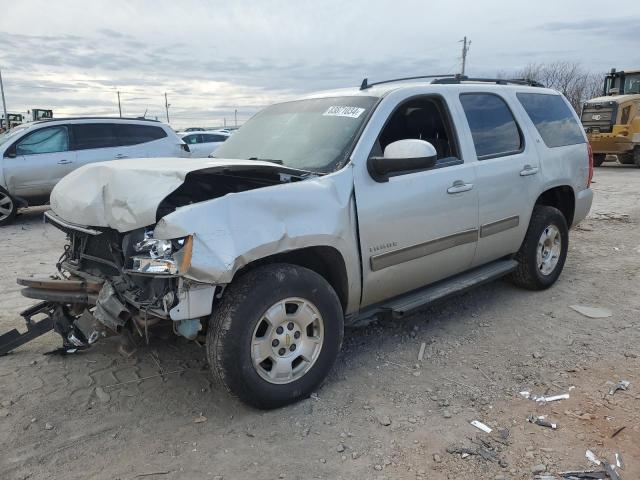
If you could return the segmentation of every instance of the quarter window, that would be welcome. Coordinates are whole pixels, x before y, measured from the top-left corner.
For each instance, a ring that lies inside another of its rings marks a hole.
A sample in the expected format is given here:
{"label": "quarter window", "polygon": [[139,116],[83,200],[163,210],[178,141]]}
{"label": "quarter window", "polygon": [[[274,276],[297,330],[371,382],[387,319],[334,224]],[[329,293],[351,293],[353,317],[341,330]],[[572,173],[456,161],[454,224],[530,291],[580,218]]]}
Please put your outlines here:
{"label": "quarter window", "polygon": [[67,127],[63,126],[59,126],[40,129],[27,136],[16,145],[16,155],[26,155],[61,152],[68,151],[69,147],[69,139]]}
{"label": "quarter window", "polygon": [[89,123],[85,124],[77,124],[73,125],[76,149],[81,150],[85,149],[106,148],[118,146],[119,144],[115,129],[113,124],[99,123]]}
{"label": "quarter window", "polygon": [[213,134],[204,134],[202,135],[203,139],[203,143],[223,142],[225,141],[227,137],[223,135]]}
{"label": "quarter window", "polygon": [[484,93],[474,93],[470,94],[461,94],[460,98],[471,132],[478,159],[485,159],[514,154],[520,152],[523,147],[522,135],[512,113],[504,100],[499,95]]}
{"label": "quarter window", "polygon": [[560,95],[539,94],[529,93],[518,93],[517,96],[539,133],[546,145],[551,148],[582,143],[585,143],[585,139],[582,129],[576,120],[572,111]]}
{"label": "quarter window", "polygon": [[190,135],[183,137],[183,141],[188,144],[193,144],[202,143],[200,139],[201,135],[197,134],[192,134],[194,135]]}

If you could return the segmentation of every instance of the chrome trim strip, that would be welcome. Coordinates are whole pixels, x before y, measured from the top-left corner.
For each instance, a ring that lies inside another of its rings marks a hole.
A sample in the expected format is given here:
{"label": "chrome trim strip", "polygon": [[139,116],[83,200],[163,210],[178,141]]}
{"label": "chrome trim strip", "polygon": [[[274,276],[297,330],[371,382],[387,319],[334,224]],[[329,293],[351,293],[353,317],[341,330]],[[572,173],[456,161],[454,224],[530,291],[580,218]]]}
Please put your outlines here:
{"label": "chrome trim strip", "polygon": [[92,235],[99,235],[103,232],[68,222],[63,220],[57,215],[50,211],[44,212],[45,222],[46,220],[61,227],[78,231]]}
{"label": "chrome trim strip", "polygon": [[512,228],[519,226],[519,216],[515,216],[509,217],[504,219],[482,225],[480,231],[480,238],[482,238],[499,233]]}
{"label": "chrome trim strip", "polygon": [[468,243],[476,242],[478,238],[478,229],[471,229],[465,231],[419,244],[394,250],[370,257],[370,265],[372,271],[377,271],[395,265],[403,263]]}

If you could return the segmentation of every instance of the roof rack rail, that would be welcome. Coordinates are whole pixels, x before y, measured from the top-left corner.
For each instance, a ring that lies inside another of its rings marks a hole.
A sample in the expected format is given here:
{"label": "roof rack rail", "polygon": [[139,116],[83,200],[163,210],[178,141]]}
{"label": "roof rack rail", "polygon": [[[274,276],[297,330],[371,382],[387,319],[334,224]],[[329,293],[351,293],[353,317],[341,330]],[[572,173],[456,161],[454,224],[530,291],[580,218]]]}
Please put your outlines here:
{"label": "roof rack rail", "polygon": [[535,87],[545,87],[544,85],[534,80],[522,78],[523,79],[507,79],[485,78],[479,78],[463,76],[458,74],[452,77],[446,78],[439,78],[432,81],[431,84],[458,84],[462,82],[475,82],[494,83],[498,85],[509,85],[507,84],[523,85]]}
{"label": "roof rack rail", "polygon": [[364,78],[361,83],[360,90],[364,90],[376,85],[410,80],[421,79],[430,79],[448,77],[454,77],[458,74],[444,74],[442,75],[429,75],[408,77],[392,79],[371,83],[368,83],[368,78]]}
{"label": "roof rack rail", "polygon": [[57,121],[82,120],[127,120],[144,121],[149,122],[162,123],[158,120],[149,118],[139,117],[130,117],[108,116],[76,116],[72,117],[61,117],[37,120],[33,123],[41,123]]}

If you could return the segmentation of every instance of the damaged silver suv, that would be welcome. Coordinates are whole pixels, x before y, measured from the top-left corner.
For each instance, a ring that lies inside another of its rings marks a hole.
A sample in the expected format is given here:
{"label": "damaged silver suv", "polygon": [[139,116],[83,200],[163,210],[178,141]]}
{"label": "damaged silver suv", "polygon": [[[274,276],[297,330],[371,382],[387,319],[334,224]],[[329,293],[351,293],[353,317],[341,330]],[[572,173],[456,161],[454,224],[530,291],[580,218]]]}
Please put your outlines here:
{"label": "damaged silver suv", "polygon": [[107,334],[129,332],[139,336],[163,323],[171,323],[176,334],[191,339],[206,337],[208,361],[217,380],[238,398],[261,409],[279,407],[309,395],[326,378],[341,348],[344,324],[356,324],[383,312],[399,316],[461,290],[505,275],[523,288],[544,289],[552,285],[561,273],[568,250],[568,229],[586,217],[592,201],[592,158],[577,116],[561,94],[528,82],[457,77],[428,78],[413,82],[391,81],[311,95],[299,100],[274,105],[257,114],[208,159],[163,159],[152,162],[133,160],[88,165],[66,176],[54,189],[46,219],[68,234],[68,243],[58,263],[59,279],[19,278],[25,296],[43,301],[24,313],[29,331],[21,336],[16,330],[0,338],[0,354],[53,327],[69,350],[85,348]]}

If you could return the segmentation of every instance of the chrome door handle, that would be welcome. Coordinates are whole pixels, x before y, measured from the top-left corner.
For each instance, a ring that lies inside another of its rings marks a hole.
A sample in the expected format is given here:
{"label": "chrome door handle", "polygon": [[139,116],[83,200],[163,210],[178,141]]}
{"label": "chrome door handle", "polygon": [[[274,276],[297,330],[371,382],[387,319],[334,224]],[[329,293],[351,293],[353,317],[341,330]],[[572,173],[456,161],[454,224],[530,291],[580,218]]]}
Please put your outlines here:
{"label": "chrome door handle", "polygon": [[58,161],[57,164],[62,165],[70,164],[74,162],[70,161],[72,160],[62,159]]}
{"label": "chrome door handle", "polygon": [[128,155],[122,154],[117,154],[116,156],[115,154],[115,159],[121,159],[128,158]]}
{"label": "chrome door handle", "polygon": [[525,165],[523,170],[521,171],[520,172],[520,176],[525,176],[534,175],[538,173],[539,168],[537,167],[533,167],[530,165]]}
{"label": "chrome door handle", "polygon": [[465,183],[464,181],[460,180],[456,180],[452,185],[452,186],[447,189],[447,193],[452,194],[464,192],[468,191],[472,189],[474,185],[469,183]]}

